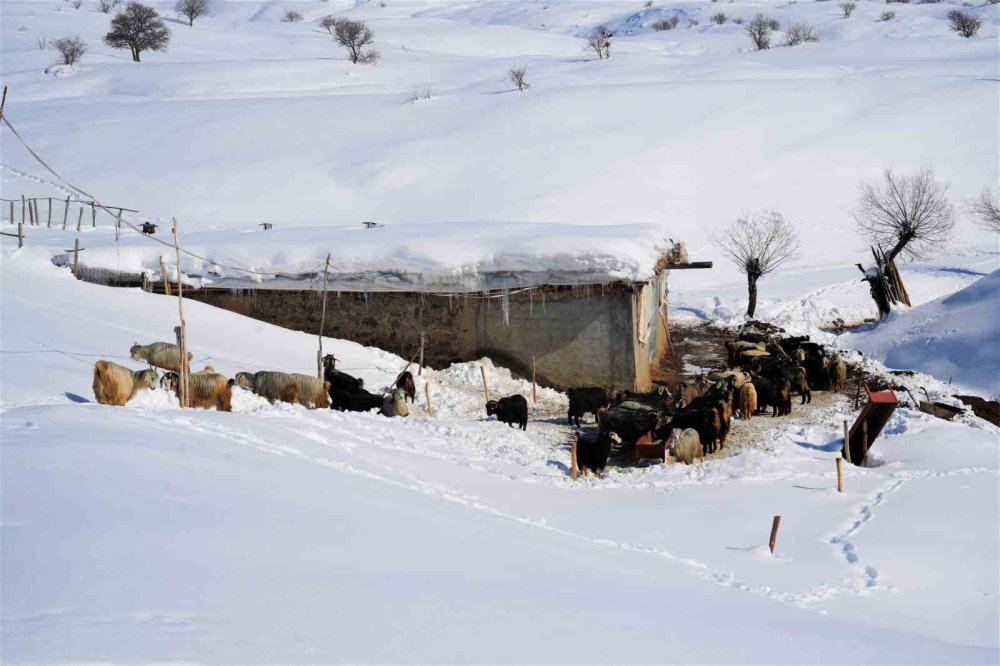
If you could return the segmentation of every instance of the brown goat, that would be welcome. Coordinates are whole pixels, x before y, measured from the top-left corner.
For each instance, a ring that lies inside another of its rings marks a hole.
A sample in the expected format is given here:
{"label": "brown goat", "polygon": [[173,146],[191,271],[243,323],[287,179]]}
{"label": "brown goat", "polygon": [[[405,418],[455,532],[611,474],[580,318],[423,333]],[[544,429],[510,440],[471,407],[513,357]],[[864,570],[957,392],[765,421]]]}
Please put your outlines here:
{"label": "brown goat", "polygon": [[138,390],[145,388],[153,388],[157,380],[157,374],[155,370],[149,369],[133,371],[123,366],[104,360],[95,362],[92,387],[98,403],[119,406],[123,406],[134,397]]}

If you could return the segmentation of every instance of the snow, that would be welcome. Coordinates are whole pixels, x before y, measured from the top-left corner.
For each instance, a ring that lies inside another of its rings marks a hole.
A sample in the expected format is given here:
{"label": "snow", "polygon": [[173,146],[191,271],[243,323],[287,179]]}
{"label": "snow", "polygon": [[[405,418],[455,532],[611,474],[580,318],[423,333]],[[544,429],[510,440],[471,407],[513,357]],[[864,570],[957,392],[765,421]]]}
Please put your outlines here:
{"label": "snow", "polygon": [[846,337],[843,344],[855,348],[893,368],[914,369],[948,380],[973,392],[992,396],[1000,395],[1000,270],[993,272],[961,290],[910,310],[892,313],[887,321]]}
{"label": "snow", "polygon": [[[140,210],[131,221],[179,219],[184,246],[211,261],[184,260],[184,270],[220,283],[238,274],[217,263],[276,272],[313,272],[329,253],[343,274],[373,271],[468,286],[489,273],[544,271],[627,279],[646,277],[670,238],[685,241],[692,260],[715,260],[712,271],[677,271],[670,276],[670,319],[742,323],[746,285],[708,239],[744,209],[778,208],[797,225],[804,254],[760,283],[760,317],[838,347],[865,349],[867,368],[907,367],[937,400],[957,389],[996,394],[998,236],[972,226],[961,203],[1000,179],[999,6],[967,7],[985,20],[978,37],[964,40],[947,30],[948,4],[893,4],[894,21],[877,21],[885,4],[862,2],[849,20],[830,2],[657,2],[649,9],[616,0],[386,0],[221,0],[192,28],[172,20],[172,0],[155,0],[174,32],[170,49],[134,63],[100,42],[109,22],[92,4],[7,0],[0,4],[0,63],[9,92],[4,114],[57,172],[106,203]],[[236,389],[231,413],[179,409],[173,394],[144,390],[124,409],[93,404],[91,366],[100,357],[136,368],[126,352],[133,343],[172,339],[175,299],[79,282],[50,261],[80,238],[84,264],[155,272],[169,249],[126,231],[117,243],[107,216],[95,230],[28,229],[25,249],[4,236],[0,258],[0,633],[6,662],[51,662],[996,663],[1000,658],[1000,430],[968,414],[950,423],[902,407],[872,449],[869,468],[847,467],[845,493],[836,493],[834,460],[851,404],[830,394],[788,419],[735,422],[730,454],[698,464],[613,468],[605,478],[570,481],[565,395],[541,388],[524,433],[484,415],[480,366],[496,394],[530,394],[530,384],[487,358],[417,375],[418,404],[406,420],[275,405]],[[859,179],[929,167],[947,184],[959,218],[951,242],[927,260],[899,266],[915,306],[854,334],[823,331],[835,319],[857,324],[876,312],[855,264],[869,255],[851,220]],[[196,369],[207,363],[228,376],[243,370],[315,371],[315,338],[189,301],[185,308]],[[4,128],[0,172],[3,196],[67,197],[69,189],[40,167]],[[807,20],[822,37],[819,43],[750,53],[741,27],[707,20],[719,10],[747,20],[761,10],[783,25]],[[314,21],[329,13],[367,20],[383,58],[377,66],[351,66]],[[406,361],[382,350],[326,338],[342,367],[376,389],[389,385]],[[35,42],[76,33],[91,45],[81,64],[64,68]],[[619,31],[610,60],[598,61],[584,50],[584,36],[601,23]],[[530,92],[512,92],[506,71],[526,65]],[[765,547],[774,514],[783,516],[776,552]],[[656,33],[654,19],[681,15],[679,29]],[[290,7],[304,13],[303,23],[279,22]],[[433,418],[421,403],[427,386],[434,404]]]}
{"label": "snow", "polygon": [[[174,398],[159,389],[142,393],[124,409],[94,405],[90,394],[91,364],[100,356],[136,368],[125,356],[132,342],[166,338],[176,318],[176,300],[131,289],[112,289],[79,282],[50,262],[45,248],[6,249],[2,264],[2,504],[2,634],[6,657],[14,661],[461,662],[917,662],[986,663],[1000,656],[997,556],[1000,431],[976,418],[951,424],[905,409],[895,416],[872,452],[874,467],[847,469],[847,492],[836,494],[833,459],[848,406],[836,398],[806,420],[790,420],[723,458],[708,463],[614,469],[606,478],[569,481],[565,396],[542,388],[526,433],[484,417],[478,362],[418,375],[418,396],[429,381],[436,416],[418,406],[407,420],[269,404],[237,390],[233,413],[177,409]],[[262,368],[310,372],[316,339],[190,301],[185,308],[197,368],[207,362],[223,373]],[[372,388],[387,385],[406,361],[381,351],[330,338],[323,343]],[[530,394],[530,384],[483,359],[493,392]],[[784,516],[775,556],[764,547],[773,513]]]}

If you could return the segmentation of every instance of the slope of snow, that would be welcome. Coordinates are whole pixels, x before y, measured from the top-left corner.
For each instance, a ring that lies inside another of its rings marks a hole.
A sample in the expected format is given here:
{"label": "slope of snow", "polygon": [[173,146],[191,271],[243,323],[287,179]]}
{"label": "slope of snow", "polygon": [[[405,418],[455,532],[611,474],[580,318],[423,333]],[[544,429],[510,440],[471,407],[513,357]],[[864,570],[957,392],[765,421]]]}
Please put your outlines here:
{"label": "slope of snow", "polygon": [[843,338],[844,345],[855,348],[893,368],[918,370],[951,381],[974,392],[994,396],[1000,394],[1000,271],[995,271],[961,290],[908,311],[893,313],[887,321]]}
{"label": "slope of snow", "polygon": [[[101,356],[136,368],[126,357],[130,343],[168,338],[176,316],[176,300],[135,290],[108,289],[75,281],[40,248],[12,252],[4,240],[0,384],[2,641],[10,661],[441,662],[718,662],[985,663],[1000,657],[998,586],[998,431],[980,421],[946,423],[903,409],[872,452],[873,468],[847,470],[847,493],[836,494],[833,459],[847,406],[837,402],[806,425],[788,426],[728,458],[692,467],[677,465],[615,469],[603,478],[570,482],[564,397],[544,389],[524,433],[483,418],[477,363],[417,376],[419,394],[429,380],[437,414],[430,419],[419,404],[408,420],[270,405],[238,391],[233,414],[179,409],[161,389],[145,392],[125,409],[94,405],[89,388],[92,362]],[[192,302],[185,307],[197,367],[208,362],[227,375],[246,368],[311,371],[316,339]],[[323,342],[372,388],[388,384],[405,362],[393,355],[338,340]],[[528,394],[529,385],[484,361],[496,392]],[[764,546],[773,513],[784,516],[775,556]]]}

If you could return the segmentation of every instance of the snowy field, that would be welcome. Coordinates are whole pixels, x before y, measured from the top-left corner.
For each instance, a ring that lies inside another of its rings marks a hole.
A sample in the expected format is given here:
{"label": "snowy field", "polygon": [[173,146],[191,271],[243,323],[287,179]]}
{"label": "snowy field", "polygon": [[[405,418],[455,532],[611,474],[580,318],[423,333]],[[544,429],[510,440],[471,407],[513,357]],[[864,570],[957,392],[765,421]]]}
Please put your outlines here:
{"label": "snowy field", "polygon": [[[95,230],[28,229],[25,249],[4,236],[0,264],[0,645],[4,663],[539,663],[998,663],[1000,647],[1000,430],[970,415],[951,423],[900,408],[872,451],[871,467],[846,469],[846,492],[837,494],[834,462],[851,405],[836,395],[768,430],[702,464],[615,468],[604,478],[570,482],[565,395],[543,388],[525,434],[484,418],[478,362],[423,373],[436,409],[400,419],[271,405],[237,390],[232,414],[180,409],[171,393],[147,390],[123,409],[94,405],[91,368],[99,357],[125,364],[131,344],[171,338],[177,301],[162,296],[79,283],[50,260],[81,238],[84,263],[131,270],[158,264],[160,249],[128,234],[118,243],[106,221]],[[803,241],[803,256],[761,283],[760,317],[893,367],[914,368],[934,396],[962,390],[989,398],[1000,393],[1000,240],[970,222],[962,202],[1000,180],[999,6],[971,7],[985,22],[974,40],[949,33],[945,16],[955,5],[862,3],[848,20],[833,2],[653,2],[623,0],[215,1],[212,15],[188,27],[158,2],[174,34],[170,49],[135,62],[100,42],[110,20],[89,0],[78,10],[59,0],[0,2],[0,59],[10,121],[59,174],[108,203],[140,210],[134,221],[179,219],[194,248],[245,266],[303,269],[336,247],[346,268],[397,260],[429,272],[531,267],[538,257],[567,269],[582,251],[590,268],[637,278],[666,238],[684,239],[692,260],[715,260],[716,269],[670,275],[673,321],[739,323],[746,306],[746,287],[708,238],[744,209],[778,208],[794,220]],[[837,336],[819,330],[836,319],[858,323],[875,310],[854,263],[871,257],[850,220],[859,182],[890,167],[903,174],[932,166],[959,212],[952,241],[931,258],[900,267],[914,303],[880,324]],[[185,305],[196,369],[315,371],[315,338],[191,302]],[[749,53],[741,26],[708,20],[719,11],[748,20],[760,10],[787,24],[807,20],[821,36],[819,43]],[[3,197],[68,195],[3,128],[0,168]],[[330,13],[368,21],[383,59],[375,66],[350,65],[315,20]],[[388,385],[406,361],[386,352],[328,338],[323,344],[372,389]],[[76,34],[91,45],[82,65],[61,68],[36,42]],[[601,23],[619,31],[609,61],[584,50],[585,35]],[[484,359],[495,392],[529,394],[530,385]],[[506,71],[525,64],[531,91],[513,92]],[[783,515],[776,552],[765,547],[773,514]],[[676,15],[679,28],[656,33],[652,21]],[[306,16],[300,24],[279,21],[289,7]],[[381,221],[384,229],[360,230],[361,220]]]}

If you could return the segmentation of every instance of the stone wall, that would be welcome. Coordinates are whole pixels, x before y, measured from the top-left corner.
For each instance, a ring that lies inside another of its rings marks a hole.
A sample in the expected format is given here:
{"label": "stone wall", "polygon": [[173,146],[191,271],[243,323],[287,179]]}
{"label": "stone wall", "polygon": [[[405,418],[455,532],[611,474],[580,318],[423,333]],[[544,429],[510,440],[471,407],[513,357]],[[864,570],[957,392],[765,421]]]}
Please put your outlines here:
{"label": "stone wall", "polygon": [[[478,295],[446,297],[408,293],[330,293],[328,299],[325,335],[378,347],[410,359],[418,351],[421,318],[425,328],[425,364],[437,368],[487,355],[523,377],[530,377],[534,354],[538,383],[563,388],[586,385],[645,390],[649,387],[650,350],[637,342],[636,301],[649,298],[651,286],[618,284],[605,287],[547,287],[508,296],[506,308],[501,298],[482,299]],[[280,326],[316,334],[320,325],[322,294],[315,291],[259,290],[241,291],[204,289],[185,291],[185,296]]]}

